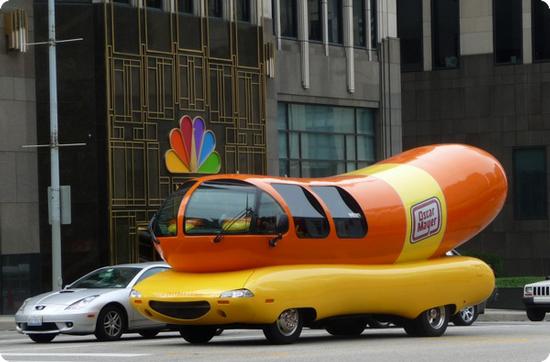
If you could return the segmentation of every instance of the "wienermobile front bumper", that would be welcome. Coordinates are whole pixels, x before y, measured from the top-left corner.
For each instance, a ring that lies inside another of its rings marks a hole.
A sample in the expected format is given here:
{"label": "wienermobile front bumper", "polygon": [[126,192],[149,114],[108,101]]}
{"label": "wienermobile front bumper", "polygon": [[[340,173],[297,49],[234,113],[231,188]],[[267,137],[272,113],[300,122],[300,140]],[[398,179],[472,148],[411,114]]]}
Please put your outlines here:
{"label": "wienermobile front bumper", "polygon": [[464,307],[477,304],[488,298],[494,289],[494,275],[489,266],[477,259],[466,257],[444,257],[439,259],[391,265],[297,265],[269,267],[234,272],[212,273],[184,273],[169,271],[157,274],[136,285],[131,297],[131,303],[138,311],[149,318],[180,325],[245,326],[264,325],[273,323],[282,311],[292,308],[313,310],[315,320],[347,315],[372,314],[394,315],[406,318],[414,318],[427,309],[448,304],[456,312]]}

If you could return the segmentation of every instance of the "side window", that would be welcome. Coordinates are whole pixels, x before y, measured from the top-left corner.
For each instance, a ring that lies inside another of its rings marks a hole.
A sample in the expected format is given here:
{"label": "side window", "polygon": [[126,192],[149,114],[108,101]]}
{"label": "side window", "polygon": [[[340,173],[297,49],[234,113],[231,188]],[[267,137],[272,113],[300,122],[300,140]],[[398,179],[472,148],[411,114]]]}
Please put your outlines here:
{"label": "side window", "polygon": [[153,231],[156,236],[175,236],[177,233],[177,216],[181,202],[187,191],[195,184],[194,180],[185,183],[175,192],[170,195],[165,201],[156,215],[153,224]]}
{"label": "side window", "polygon": [[329,226],[326,216],[323,211],[321,206],[311,194],[303,188],[297,185],[275,184],[271,184],[283,198],[288,205],[292,214],[296,230],[296,233],[299,238],[323,238],[329,235]]}
{"label": "side window", "polygon": [[152,268],[144,272],[139,278],[136,283],[136,284],[147,278],[160,272],[163,272],[169,269],[170,268],[164,267],[154,267],[156,268]]}
{"label": "side window", "polygon": [[316,186],[312,188],[327,205],[334,220],[337,234],[339,238],[361,238],[365,236],[367,231],[367,223],[359,205],[349,194],[340,188],[329,186]]}
{"label": "side window", "polygon": [[[284,212],[280,205],[268,194],[262,191],[259,198],[258,212],[257,210],[256,232],[260,234],[277,234],[277,221],[279,220],[280,216],[284,214]],[[280,231],[284,233],[281,229]]]}

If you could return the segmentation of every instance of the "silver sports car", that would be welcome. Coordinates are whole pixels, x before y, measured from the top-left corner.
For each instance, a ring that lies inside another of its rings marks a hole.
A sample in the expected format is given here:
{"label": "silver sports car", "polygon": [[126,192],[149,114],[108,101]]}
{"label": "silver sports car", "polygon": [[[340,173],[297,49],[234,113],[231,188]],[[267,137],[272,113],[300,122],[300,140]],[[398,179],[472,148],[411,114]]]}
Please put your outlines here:
{"label": "silver sports car", "polygon": [[155,263],[128,264],[104,267],[96,270],[84,276],[60,291],[45,293],[25,300],[15,316],[16,327],[19,332],[28,335],[34,342],[45,343],[52,341],[59,333],[81,335],[94,333],[98,340],[106,341],[119,339],[124,332],[137,332],[145,338],[154,337],[166,325],[146,319],[129,305],[129,296],[133,286],[140,281],[159,272],[169,269],[167,263]]}

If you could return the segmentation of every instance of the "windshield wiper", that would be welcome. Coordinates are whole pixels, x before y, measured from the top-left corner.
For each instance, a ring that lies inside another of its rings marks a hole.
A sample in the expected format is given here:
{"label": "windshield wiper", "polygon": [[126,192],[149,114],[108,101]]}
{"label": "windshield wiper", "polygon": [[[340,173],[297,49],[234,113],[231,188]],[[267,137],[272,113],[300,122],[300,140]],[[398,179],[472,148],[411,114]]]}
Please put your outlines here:
{"label": "windshield wiper", "polygon": [[239,221],[245,218],[250,217],[251,219],[257,217],[255,212],[251,207],[247,207],[241,211],[235,216],[229,219],[229,220],[226,224],[221,226],[221,228],[212,241],[214,243],[219,243],[231,228]]}

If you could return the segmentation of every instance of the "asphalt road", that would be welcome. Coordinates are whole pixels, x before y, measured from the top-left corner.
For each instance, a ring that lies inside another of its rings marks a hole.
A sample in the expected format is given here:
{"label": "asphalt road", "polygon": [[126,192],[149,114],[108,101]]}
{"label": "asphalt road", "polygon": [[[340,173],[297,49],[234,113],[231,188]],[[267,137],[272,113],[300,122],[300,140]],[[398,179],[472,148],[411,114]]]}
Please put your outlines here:
{"label": "asphalt road", "polygon": [[279,361],[370,361],[442,361],[446,362],[461,361],[515,361],[550,361],[550,322],[545,322],[479,322],[469,327],[458,327],[450,326],[445,335],[438,338],[408,338],[401,328],[366,330],[359,338],[347,339],[335,338],[320,330],[304,330],[301,340],[294,345],[274,346],[267,344],[261,331],[227,331],[212,340],[208,345],[196,346],[188,344],[175,333],[165,333],[154,339],[146,340],[134,334],[127,334],[120,342],[96,342],[93,336],[59,336],[50,344],[36,344],[26,337],[11,331],[0,331],[0,361],[77,361],[82,362],[103,360],[112,361]]}

